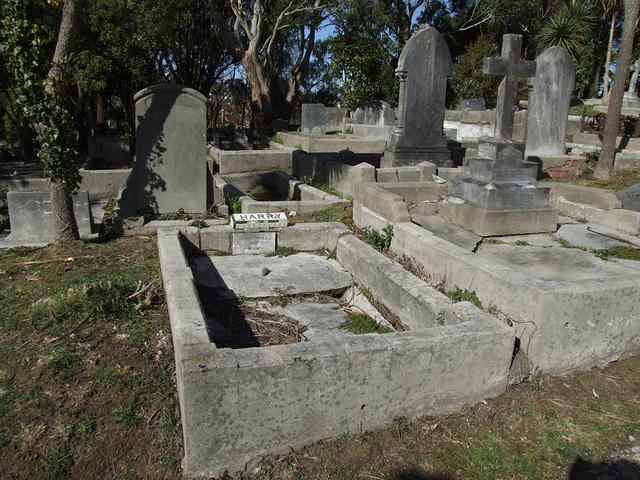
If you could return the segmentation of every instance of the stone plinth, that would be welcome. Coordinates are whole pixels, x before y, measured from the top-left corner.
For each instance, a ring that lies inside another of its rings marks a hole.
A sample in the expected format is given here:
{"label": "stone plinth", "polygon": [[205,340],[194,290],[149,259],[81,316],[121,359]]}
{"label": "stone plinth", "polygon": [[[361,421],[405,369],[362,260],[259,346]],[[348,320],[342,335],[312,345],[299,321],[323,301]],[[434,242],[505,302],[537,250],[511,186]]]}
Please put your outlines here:
{"label": "stone plinth", "polygon": [[482,158],[465,158],[462,168],[462,175],[451,180],[449,191],[454,198],[439,210],[440,215],[481,236],[486,236],[550,232],[555,231],[557,220],[557,212],[549,207],[549,199],[550,187],[536,181],[538,166],[535,162],[522,161],[517,159],[501,160]]}
{"label": "stone plinth", "polygon": [[301,128],[303,135],[311,137],[322,137],[326,135],[326,112],[324,104],[302,104],[302,112],[301,116],[302,120],[302,124]]}
{"label": "stone plinth", "polygon": [[623,107],[628,108],[640,108],[640,99],[637,94],[636,92],[630,92],[626,91],[624,95],[623,100]]}
{"label": "stone plinth", "polygon": [[478,157],[504,161],[515,160],[523,160],[526,146],[525,143],[509,140],[492,138],[488,139],[483,139],[479,141],[478,150]]}

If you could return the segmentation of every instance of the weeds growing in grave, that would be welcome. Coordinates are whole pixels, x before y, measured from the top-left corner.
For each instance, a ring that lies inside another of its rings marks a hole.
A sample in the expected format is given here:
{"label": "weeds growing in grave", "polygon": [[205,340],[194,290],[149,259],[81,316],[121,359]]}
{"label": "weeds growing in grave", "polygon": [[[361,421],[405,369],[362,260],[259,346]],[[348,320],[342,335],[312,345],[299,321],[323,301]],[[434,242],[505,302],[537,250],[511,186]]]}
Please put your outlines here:
{"label": "weeds growing in grave", "polygon": [[502,244],[505,243],[500,240],[493,238],[487,238],[482,240],[482,243],[489,244]]}
{"label": "weeds growing in grave", "polygon": [[341,328],[356,334],[366,334],[375,333],[379,334],[390,333],[390,330],[382,326],[369,316],[361,313],[349,313],[347,316],[347,320],[342,324]]}
{"label": "weeds growing in grave", "polygon": [[354,133],[354,131],[353,127],[349,126],[344,129],[344,133],[349,135]]}
{"label": "weeds growing in grave", "polygon": [[301,144],[297,143],[299,144],[294,144],[294,148],[299,149],[297,150],[302,150],[302,148],[303,148]]}
{"label": "weeds growing in grave", "polygon": [[530,374],[527,380],[528,384],[533,391],[540,393],[545,391],[544,387],[542,383],[543,377],[543,373],[541,369],[535,368]]}
{"label": "weeds growing in grave", "polygon": [[591,177],[592,173],[585,172],[578,179],[543,179],[543,181],[550,182],[567,183],[590,187],[606,189],[617,191],[631,186],[640,183],[640,170],[629,169],[616,171],[610,181],[600,181]]}
{"label": "weeds growing in grave", "polygon": [[208,250],[207,253],[208,255],[213,256],[230,256],[231,254],[231,252],[216,250]]}
{"label": "weeds growing in grave", "polygon": [[613,258],[625,259],[630,260],[640,261],[640,249],[628,246],[616,246],[603,249],[593,249],[572,244],[572,243],[560,237],[556,237],[556,239],[563,247],[585,251],[593,254],[602,260],[609,261]]}
{"label": "weeds growing in grave", "polygon": [[304,183],[312,187],[322,191],[328,194],[336,196],[341,196],[337,189],[330,185],[320,182],[318,182],[306,177],[304,177],[300,180]]}
{"label": "weeds growing in grave", "polygon": [[293,255],[299,253],[296,249],[288,247],[284,247],[278,246],[275,251],[274,256],[285,257]]}
{"label": "weeds growing in grave", "polygon": [[369,226],[362,228],[362,235],[365,241],[371,245],[379,249],[384,251],[388,251],[390,247],[393,237],[393,225],[389,224],[380,232],[376,231],[376,230]]}
{"label": "weeds growing in grave", "polygon": [[475,291],[471,291],[464,289],[457,288],[452,291],[448,291],[442,292],[447,296],[455,302],[464,302],[466,301],[471,303],[481,310],[483,308],[482,304]]}
{"label": "weeds growing in grave", "polygon": [[397,438],[401,438],[410,431],[411,427],[410,421],[405,417],[396,417],[393,421],[392,428],[394,433]]}
{"label": "weeds growing in grave", "polygon": [[242,202],[240,197],[232,196],[231,195],[228,199],[229,211],[230,214],[235,214],[242,213]]}
{"label": "weeds growing in grave", "polygon": [[196,227],[201,229],[206,228],[208,228],[208,224],[203,220],[199,219],[195,219],[197,220],[193,220],[189,225],[189,226]]}
{"label": "weeds growing in grave", "polygon": [[280,144],[284,144],[284,141],[281,136],[277,135],[271,138],[270,137],[270,141]]}
{"label": "weeds growing in grave", "polygon": [[313,223],[336,222],[345,224],[348,228],[353,229],[352,210],[352,206],[350,205],[338,206],[334,206],[320,211],[307,214],[301,214],[290,218],[291,222],[296,223]]}
{"label": "weeds growing in grave", "polygon": [[526,241],[521,240],[517,240],[515,243],[515,245],[520,246],[530,246],[530,243]]}

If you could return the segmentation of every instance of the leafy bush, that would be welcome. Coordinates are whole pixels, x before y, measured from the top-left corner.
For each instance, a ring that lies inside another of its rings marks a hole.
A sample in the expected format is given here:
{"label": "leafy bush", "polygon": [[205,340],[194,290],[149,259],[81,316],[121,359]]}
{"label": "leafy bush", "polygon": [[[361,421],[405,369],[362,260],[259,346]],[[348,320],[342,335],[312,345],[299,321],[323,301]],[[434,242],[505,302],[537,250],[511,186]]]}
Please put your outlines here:
{"label": "leafy bush", "polygon": [[470,302],[478,308],[482,309],[482,304],[477,295],[475,291],[471,291],[464,289],[457,288],[453,291],[445,292],[445,294],[449,297],[455,302]]}
{"label": "leafy bush", "polygon": [[232,196],[228,198],[228,203],[230,212],[228,213],[233,214],[241,213],[242,211],[242,202],[240,198],[241,197],[238,197]]}

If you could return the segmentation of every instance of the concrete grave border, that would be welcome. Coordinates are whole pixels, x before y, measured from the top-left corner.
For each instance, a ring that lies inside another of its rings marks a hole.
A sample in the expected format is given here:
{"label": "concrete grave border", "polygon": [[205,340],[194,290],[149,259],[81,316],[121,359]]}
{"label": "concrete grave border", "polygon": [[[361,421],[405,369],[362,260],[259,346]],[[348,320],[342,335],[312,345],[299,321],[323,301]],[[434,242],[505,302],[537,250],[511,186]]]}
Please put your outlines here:
{"label": "concrete grave border", "polygon": [[270,150],[223,150],[210,144],[207,147],[207,159],[211,171],[221,175],[228,174],[236,174],[269,170],[283,170],[289,172],[292,170],[292,159],[293,149],[276,142],[269,142]]}
{"label": "concrete grave border", "polygon": [[187,248],[229,250],[231,227],[167,229],[158,231],[158,248],[174,342],[178,391],[182,419],[185,454],[183,465],[189,478],[216,476],[225,471],[242,470],[249,461],[266,454],[284,452],[318,440],[349,432],[358,432],[388,425],[398,416],[412,417],[450,413],[466,405],[502,394],[506,389],[515,336],[515,331],[467,302],[452,304],[450,300],[350,233],[341,223],[299,224],[278,231],[278,244],[308,251],[335,250],[338,260],[413,330],[382,335],[377,334],[350,336],[339,342],[334,340],[235,350],[217,348],[210,340],[194,280],[185,252]]}

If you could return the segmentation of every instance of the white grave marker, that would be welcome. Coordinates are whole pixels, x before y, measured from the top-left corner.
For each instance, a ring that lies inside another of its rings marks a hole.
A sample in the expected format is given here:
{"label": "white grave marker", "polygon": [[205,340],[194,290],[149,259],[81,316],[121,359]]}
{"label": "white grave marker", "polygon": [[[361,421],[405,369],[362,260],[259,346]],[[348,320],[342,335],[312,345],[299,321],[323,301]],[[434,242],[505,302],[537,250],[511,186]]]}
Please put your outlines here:
{"label": "white grave marker", "polygon": [[288,223],[287,215],[281,211],[276,213],[259,213],[233,214],[231,218],[231,224],[234,229],[239,230],[267,230],[277,228],[286,227]]}

